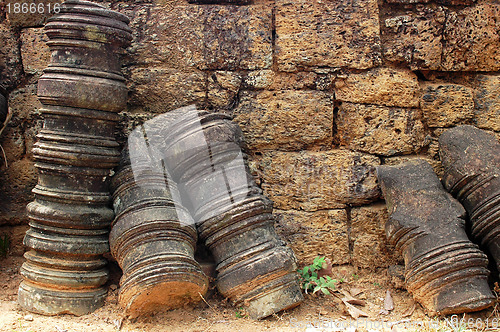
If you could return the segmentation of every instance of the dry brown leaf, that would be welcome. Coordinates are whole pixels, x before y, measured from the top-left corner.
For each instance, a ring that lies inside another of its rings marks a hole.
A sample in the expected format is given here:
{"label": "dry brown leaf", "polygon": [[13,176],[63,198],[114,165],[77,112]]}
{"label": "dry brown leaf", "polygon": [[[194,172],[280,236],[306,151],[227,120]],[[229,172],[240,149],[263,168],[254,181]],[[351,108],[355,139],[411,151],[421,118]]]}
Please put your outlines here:
{"label": "dry brown leaf", "polygon": [[360,288],[359,288],[354,287],[349,289],[350,294],[355,297],[360,294],[364,292],[365,291]]}
{"label": "dry brown leaf", "polygon": [[368,317],[368,314],[367,314],[363,311],[357,308],[351,304],[346,301],[343,301],[343,302],[347,309],[349,314],[350,314],[353,319],[357,319],[360,317]]}
{"label": "dry brown leaf", "polygon": [[391,294],[389,290],[387,290],[384,302],[384,310],[388,311],[392,311],[394,308],[394,303]]}
{"label": "dry brown leaf", "polygon": [[345,301],[351,304],[356,305],[366,306],[366,301],[358,299],[352,296],[350,293],[343,289],[340,290],[340,291],[344,296],[344,298],[342,298],[342,301]]}

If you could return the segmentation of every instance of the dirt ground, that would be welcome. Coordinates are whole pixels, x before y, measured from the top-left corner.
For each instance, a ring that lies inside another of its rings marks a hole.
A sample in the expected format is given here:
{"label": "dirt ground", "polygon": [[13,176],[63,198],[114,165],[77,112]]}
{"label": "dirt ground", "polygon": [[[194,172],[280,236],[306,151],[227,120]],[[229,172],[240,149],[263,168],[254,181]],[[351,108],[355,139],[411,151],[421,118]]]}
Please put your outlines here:
{"label": "dirt ground", "polygon": [[[165,312],[160,312],[133,320],[125,319],[117,302],[118,292],[117,285],[119,274],[114,273],[105,306],[91,314],[79,317],[68,315],[49,317],[27,312],[17,305],[17,289],[21,279],[18,271],[25,258],[11,255],[0,261],[0,278],[3,282],[0,297],[0,332],[19,332],[136,331],[161,332],[165,331],[220,331],[224,332],[247,331],[406,331],[485,331],[484,324],[480,326],[478,322],[484,322],[488,317],[489,321],[500,318],[496,307],[479,313],[458,317],[463,323],[457,322],[457,317],[435,320],[427,317],[421,307],[413,302],[410,295],[403,289],[396,288],[401,281],[387,273],[387,268],[373,271],[361,270],[351,266],[335,267],[332,272],[335,278],[342,278],[346,280],[338,287],[356,294],[356,298],[365,301],[366,306],[356,306],[369,316],[355,320],[351,318],[339,296],[331,295],[306,295],[304,303],[297,308],[277,314],[261,321],[254,321],[244,316],[244,312],[230,305],[214,290],[196,306]],[[387,289],[391,293],[395,309],[387,313],[382,312]],[[470,318],[480,329],[465,329]]]}

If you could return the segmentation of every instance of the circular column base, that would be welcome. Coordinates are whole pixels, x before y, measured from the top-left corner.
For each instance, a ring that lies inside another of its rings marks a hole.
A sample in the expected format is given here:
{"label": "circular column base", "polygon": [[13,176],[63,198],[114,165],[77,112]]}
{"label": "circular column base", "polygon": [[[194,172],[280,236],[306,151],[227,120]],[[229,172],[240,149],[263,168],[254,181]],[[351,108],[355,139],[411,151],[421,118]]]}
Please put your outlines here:
{"label": "circular column base", "polygon": [[18,303],[25,309],[32,312],[45,315],[72,314],[78,316],[88,314],[94,311],[104,305],[105,300],[107,293],[107,289],[103,287],[95,289],[82,290],[78,291],[43,288],[43,287],[24,281],[19,285],[18,298]]}

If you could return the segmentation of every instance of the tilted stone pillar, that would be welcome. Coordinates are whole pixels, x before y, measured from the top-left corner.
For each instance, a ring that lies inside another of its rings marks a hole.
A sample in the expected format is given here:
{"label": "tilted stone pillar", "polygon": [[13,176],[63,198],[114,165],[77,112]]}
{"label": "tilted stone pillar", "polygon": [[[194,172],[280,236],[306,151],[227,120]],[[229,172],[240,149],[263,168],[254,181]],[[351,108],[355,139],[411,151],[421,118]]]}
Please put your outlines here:
{"label": "tilted stone pillar", "polygon": [[36,166],[39,172],[38,183],[34,190],[35,200],[27,206],[30,227],[23,242],[30,250],[25,255],[27,261],[20,267],[23,280],[19,288],[18,302],[26,309],[43,314],[69,313],[79,315],[91,312],[103,304],[107,291],[103,286],[108,278],[107,262],[102,255],[109,251],[108,230],[114,214],[110,206],[111,199],[108,187],[113,168],[118,164],[120,154],[114,136],[115,125],[119,119],[117,113],[126,108],[127,90],[121,71],[120,55],[132,39],[127,17],[87,1],[68,0],[61,7],[60,13],[52,17],[45,27],[52,59],[38,82],[38,94],[44,117],[44,123],[33,150]]}
{"label": "tilted stone pillar", "polygon": [[128,146],[132,168],[145,163],[161,165],[167,183],[178,189],[176,205],[185,206],[197,224],[199,234],[211,251],[217,264],[217,286],[221,294],[231,300],[235,305],[245,307],[252,318],[263,318],[281,310],[297,306],[303,299],[298,279],[295,255],[279,238],[274,229],[274,219],[272,213],[272,202],[262,195],[249,172],[244,155],[241,150],[242,134],[239,127],[224,114],[210,113],[187,107],[160,115],[148,121],[130,136]]}
{"label": "tilted stone pillar", "polygon": [[243,306],[252,318],[263,318],[281,310],[297,306],[303,299],[296,272],[296,259],[292,251],[279,238],[274,229],[274,218],[272,214],[272,202],[264,196],[255,183],[246,163],[246,158],[241,149],[243,138],[240,128],[225,115],[194,110],[180,110],[172,113],[171,123],[160,131],[165,139],[165,146],[163,150],[166,165],[172,177],[177,183],[180,191],[198,227],[199,234],[213,254],[217,265],[217,286],[221,294],[228,298],[237,306]]}
{"label": "tilted stone pillar", "polygon": [[420,304],[432,315],[438,314],[442,315],[482,310],[492,305],[495,300],[487,281],[488,272],[487,267],[488,261],[486,255],[477,248],[468,238],[465,231],[465,211],[458,201],[445,191],[430,165],[425,160],[418,160],[395,166],[381,166],[377,168],[378,179],[382,189],[390,216],[386,224],[386,234],[389,242],[403,256],[405,264],[405,280],[407,289]]}
{"label": "tilted stone pillar", "polygon": [[440,157],[444,168],[443,184],[446,189],[461,202],[467,211],[470,219],[471,232],[474,239],[483,246],[488,249],[495,260],[498,269],[500,272],[500,144],[494,136],[472,126],[460,126],[445,131],[439,138]]}
{"label": "tilted stone pillar", "polygon": [[[161,165],[150,159],[146,150],[141,161],[136,159],[131,165],[127,149],[125,149],[121,165],[112,181],[114,208],[116,215],[110,235],[111,252],[123,270],[123,275],[120,281],[119,301],[128,316],[133,317],[160,309],[173,309],[201,301],[208,288],[208,279],[194,258],[197,235],[195,224],[189,213],[180,203],[177,185],[166,176]],[[142,137],[142,132],[136,129],[130,136],[133,140],[138,133]]]}

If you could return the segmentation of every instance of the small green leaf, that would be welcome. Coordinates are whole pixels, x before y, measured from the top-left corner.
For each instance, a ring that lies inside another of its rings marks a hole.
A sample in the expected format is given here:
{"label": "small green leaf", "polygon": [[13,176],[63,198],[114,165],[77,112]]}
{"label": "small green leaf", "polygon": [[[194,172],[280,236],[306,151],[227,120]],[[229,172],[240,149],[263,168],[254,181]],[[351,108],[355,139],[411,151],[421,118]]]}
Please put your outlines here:
{"label": "small green leaf", "polygon": [[331,293],[327,290],[329,289],[323,288],[321,288],[321,291],[326,295],[330,295]]}

